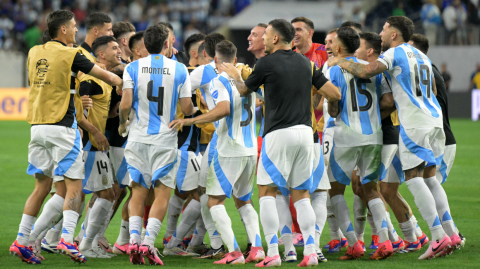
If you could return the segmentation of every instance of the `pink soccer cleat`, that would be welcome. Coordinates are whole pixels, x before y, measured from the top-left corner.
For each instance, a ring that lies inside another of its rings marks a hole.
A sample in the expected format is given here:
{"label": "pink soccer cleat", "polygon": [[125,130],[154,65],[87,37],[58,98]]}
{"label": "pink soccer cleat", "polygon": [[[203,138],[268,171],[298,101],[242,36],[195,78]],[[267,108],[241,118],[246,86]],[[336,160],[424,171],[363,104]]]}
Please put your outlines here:
{"label": "pink soccer cleat", "polygon": [[399,252],[405,249],[406,246],[404,241],[399,237],[399,240],[395,242],[392,242],[393,252]]}
{"label": "pink soccer cleat", "polygon": [[363,256],[365,252],[361,243],[361,241],[357,241],[353,246],[349,246],[345,255],[340,257],[339,260],[351,260],[359,258]]}
{"label": "pink soccer cleat", "polygon": [[377,250],[374,253],[370,258],[370,259],[375,260],[379,260],[388,258],[393,255],[393,249],[392,244],[390,240],[388,240],[382,243],[379,243]]}
{"label": "pink soccer cleat", "polygon": [[221,260],[213,262],[215,263],[213,264],[245,264],[245,259],[243,255],[240,251],[233,251],[235,252],[230,252],[225,255]]}
{"label": "pink soccer cleat", "polygon": [[253,262],[257,263],[264,260],[265,258],[265,253],[263,249],[263,247],[251,247],[251,249],[245,261],[245,263],[249,263]]}
{"label": "pink soccer cleat", "polygon": [[277,255],[272,257],[266,256],[266,257],[263,261],[256,264],[255,267],[277,267],[281,266],[281,259],[279,255]]}
{"label": "pink soccer cleat", "polygon": [[69,256],[74,262],[82,263],[86,263],[87,260],[85,256],[81,254],[76,243],[71,243],[65,242],[63,238],[61,238],[61,239],[58,245],[57,244],[57,249],[59,253]]}
{"label": "pink soccer cleat", "polygon": [[150,265],[163,265],[163,261],[160,258],[161,254],[159,253],[158,249],[152,246],[146,244],[142,244],[139,248],[139,253],[140,251],[141,255],[145,255],[149,261]]}
{"label": "pink soccer cleat", "polygon": [[124,255],[128,254],[128,250],[129,244],[120,245],[115,242],[112,252],[112,253],[122,255],[122,254]]}
{"label": "pink soccer cleat", "polygon": [[133,244],[130,244],[128,248],[128,252],[127,252],[130,256],[130,262],[135,265],[139,264],[140,265],[144,265],[145,263],[143,256],[141,255],[139,251],[139,247],[137,243]]}
{"label": "pink soccer cleat", "polygon": [[316,254],[317,253],[314,253],[307,256],[305,256],[301,263],[296,266],[299,267],[306,267],[317,266],[318,264],[318,258]]}
{"label": "pink soccer cleat", "polygon": [[452,247],[452,243],[450,238],[449,236],[445,234],[443,238],[441,240],[431,241],[426,252],[422,255],[419,258],[419,260],[431,259],[436,257],[437,256],[441,256],[444,252],[448,252]]}
{"label": "pink soccer cleat", "polygon": [[18,256],[22,261],[22,262],[26,262],[28,264],[41,264],[40,260],[34,255],[33,250],[31,247],[26,247],[28,246],[21,245],[15,240],[13,244],[9,247],[10,254],[14,256]]}

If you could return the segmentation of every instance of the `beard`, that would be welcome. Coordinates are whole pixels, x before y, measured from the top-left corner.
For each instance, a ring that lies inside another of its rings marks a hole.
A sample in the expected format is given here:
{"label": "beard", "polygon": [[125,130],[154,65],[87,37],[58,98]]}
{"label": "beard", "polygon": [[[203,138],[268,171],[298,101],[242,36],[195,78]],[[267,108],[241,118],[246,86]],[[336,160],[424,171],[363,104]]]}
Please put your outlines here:
{"label": "beard", "polygon": [[385,42],[387,41],[383,41],[382,44],[382,52],[384,52],[388,50],[389,48],[390,50],[390,45],[392,44]]}

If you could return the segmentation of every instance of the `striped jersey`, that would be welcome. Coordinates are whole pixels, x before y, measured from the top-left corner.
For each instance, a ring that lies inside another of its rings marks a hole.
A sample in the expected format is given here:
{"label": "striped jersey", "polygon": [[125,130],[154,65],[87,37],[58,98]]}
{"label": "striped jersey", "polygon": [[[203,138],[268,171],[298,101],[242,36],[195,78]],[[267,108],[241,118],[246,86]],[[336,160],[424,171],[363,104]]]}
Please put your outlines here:
{"label": "striped jersey", "polygon": [[186,65],[167,58],[159,54],[153,54],[129,64],[125,69],[123,77],[124,82],[123,89],[133,89],[133,98],[132,107],[135,112],[135,116],[131,123],[129,135],[129,141],[163,146],[168,147],[177,148],[177,132],[175,129],[171,130],[168,125],[172,120],[176,119],[176,111],[179,98],[191,98],[191,85]]}
{"label": "striped jersey", "polygon": [[256,98],[256,94],[251,94],[247,97],[242,97],[238,91],[233,80],[225,73],[223,73],[211,81],[210,88],[210,93],[215,104],[227,100],[230,104],[230,115],[218,121],[216,131],[218,136],[217,149],[219,156],[226,157],[257,156],[257,141],[255,131],[256,124],[254,115],[255,111]]}
{"label": "striped jersey", "polygon": [[393,97],[398,111],[399,120],[402,127],[408,129],[412,128],[443,127],[442,116],[442,110],[432,90],[433,74],[431,62],[429,58],[417,49],[406,43],[404,43],[383,53],[377,61],[381,62],[387,67],[387,71],[390,76]]}
{"label": "striped jersey", "polygon": [[[324,99],[323,109],[324,127],[322,131],[323,131],[324,133],[327,128],[331,128],[335,126],[335,118],[331,117],[328,112],[328,101],[325,97]],[[326,75],[328,71],[330,68],[327,63],[322,66],[322,72]]]}
{"label": "striped jersey", "polygon": [[[381,126],[381,119],[379,103],[379,99],[383,93],[387,91],[387,87],[382,87],[382,75],[380,74],[368,79],[361,79],[354,76],[338,66],[334,66],[329,69],[326,76],[333,84],[339,88],[342,96],[339,102],[339,113],[335,119],[334,136],[335,146],[342,147],[360,146],[374,144],[382,144],[382,140],[383,136]],[[364,64],[368,64],[368,62],[351,57],[346,57],[347,60]]]}
{"label": "striped jersey", "polygon": [[218,76],[218,72],[214,60],[208,64],[199,66],[194,70],[190,73],[191,81],[191,88],[192,92],[198,88],[202,94],[208,106],[208,110],[212,110],[215,106],[209,92],[210,84],[211,81]]}

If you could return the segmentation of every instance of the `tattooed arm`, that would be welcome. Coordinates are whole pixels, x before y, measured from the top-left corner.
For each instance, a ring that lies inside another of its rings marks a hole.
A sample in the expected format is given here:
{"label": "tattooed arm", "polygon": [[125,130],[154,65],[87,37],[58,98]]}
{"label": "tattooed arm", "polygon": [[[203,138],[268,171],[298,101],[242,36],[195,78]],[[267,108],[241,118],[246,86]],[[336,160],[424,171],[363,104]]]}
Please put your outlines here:
{"label": "tattooed arm", "polygon": [[359,63],[352,62],[343,58],[333,57],[328,60],[328,65],[331,66],[337,65],[344,69],[350,73],[357,77],[364,78],[369,78],[379,74],[387,70],[387,68],[382,62],[376,61],[370,63],[366,65]]}
{"label": "tattooed arm", "polygon": [[313,99],[313,108],[317,110],[322,111],[322,109],[318,109],[319,104],[321,103],[322,95],[317,93],[318,94],[314,94]]}
{"label": "tattooed arm", "polygon": [[114,67],[110,70],[108,71],[112,71],[111,72],[120,76],[123,75],[123,74],[126,64],[121,64],[119,65],[118,65]]}
{"label": "tattooed arm", "polygon": [[340,112],[339,103],[338,101],[333,101],[335,102],[329,102],[328,105],[328,112],[331,117],[336,118],[337,116]]}
{"label": "tattooed arm", "polygon": [[221,67],[223,71],[225,71],[230,77],[234,79],[236,87],[241,96],[245,97],[252,93],[253,91],[248,88],[245,84],[244,80],[242,78],[240,71],[234,66],[230,63],[223,63]]}

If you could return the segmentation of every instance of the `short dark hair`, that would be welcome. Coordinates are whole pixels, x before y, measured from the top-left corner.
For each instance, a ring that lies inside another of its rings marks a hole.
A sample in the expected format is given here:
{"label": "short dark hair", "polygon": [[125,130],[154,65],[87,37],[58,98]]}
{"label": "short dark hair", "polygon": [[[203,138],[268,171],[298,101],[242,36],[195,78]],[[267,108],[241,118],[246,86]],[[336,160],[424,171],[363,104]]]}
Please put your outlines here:
{"label": "short dark hair", "polygon": [[59,29],[73,18],[74,18],[74,14],[70,11],[66,10],[58,10],[49,14],[47,18],[48,32],[50,36],[52,39],[57,37]]}
{"label": "short dark hair", "polygon": [[292,25],[292,24],[287,21],[283,19],[275,19],[269,22],[269,23],[275,31],[279,33],[282,38],[284,43],[290,43],[293,39],[295,34],[295,30]]}
{"label": "short dark hair", "polygon": [[349,53],[354,53],[358,48],[360,44],[360,38],[357,32],[353,29],[349,27],[340,27],[337,32],[337,37],[341,42],[348,52]]}
{"label": "short dark hair", "polygon": [[409,40],[414,42],[414,44],[413,46],[418,49],[423,53],[426,55],[429,49],[429,41],[424,35],[416,33],[411,36]]}
{"label": "short dark hair", "polygon": [[172,33],[173,34],[174,34],[174,30],[172,25],[168,22],[158,22],[157,25],[162,25],[169,29]]}
{"label": "short dark hair", "polygon": [[215,48],[216,54],[216,56],[221,58],[224,61],[232,62],[235,58],[236,57],[237,49],[235,45],[231,42],[227,40],[225,40],[216,44]]}
{"label": "short dark hair", "polygon": [[158,24],[148,27],[144,34],[144,40],[145,46],[147,50],[150,54],[159,54],[161,53],[164,46],[164,44],[167,39],[169,34],[167,29],[164,25]]}
{"label": "short dark hair", "polygon": [[184,44],[184,51],[190,58],[190,50],[194,44],[199,43],[197,42],[204,41],[206,36],[206,35],[202,33],[191,34],[185,41]]}
{"label": "short dark hair", "polygon": [[201,44],[200,45],[198,49],[198,53],[199,55],[201,54],[203,58],[203,53],[202,53],[205,49],[205,42],[204,42]]}
{"label": "short dark hair", "polygon": [[402,35],[403,41],[408,42],[413,34],[414,32],[415,27],[412,20],[407,17],[403,16],[392,16],[388,18],[387,18],[386,22],[389,23],[390,27],[394,27],[400,31]]}
{"label": "short dark hair", "polygon": [[113,25],[112,30],[115,38],[118,39],[123,35],[128,33],[135,32],[136,30],[134,26],[130,23],[121,21],[114,24]]}
{"label": "short dark hair", "polygon": [[116,38],[112,36],[101,36],[103,37],[99,37],[93,41],[92,46],[92,50],[93,54],[97,57],[98,55],[99,49],[104,46],[113,41],[117,42],[116,41]]}
{"label": "short dark hair", "polygon": [[309,19],[305,17],[297,17],[295,18],[291,21],[292,25],[294,22],[303,22],[311,28],[309,29],[314,29],[314,23]]}
{"label": "short dark hair", "polygon": [[353,21],[345,21],[347,22],[343,22],[340,27],[353,27],[357,32],[361,32],[363,31],[363,27],[360,23]]}
{"label": "short dark hair", "polygon": [[144,31],[140,31],[131,36],[129,40],[129,48],[132,52],[134,46],[138,43],[137,42],[141,41],[141,40],[144,36]]}
{"label": "short dark hair", "polygon": [[365,40],[366,44],[368,48],[372,48],[374,51],[374,53],[380,55],[382,47],[381,46],[382,41],[380,36],[377,34],[373,32],[363,32],[359,34],[360,38]]}
{"label": "short dark hair", "polygon": [[50,36],[49,31],[48,29],[44,31],[42,37],[43,44],[47,43],[47,42],[51,41],[51,37]]}
{"label": "short dark hair", "polygon": [[204,46],[204,50],[205,50],[207,55],[213,58],[215,55],[215,48],[216,44],[222,41],[226,40],[225,36],[219,33],[209,33],[205,38]]}
{"label": "short dark hair", "polygon": [[259,23],[258,22],[257,27],[261,27],[266,28],[268,27],[268,25],[264,23]]}
{"label": "short dark hair", "polygon": [[97,26],[102,26],[106,23],[111,23],[112,21],[110,17],[105,13],[99,12],[94,12],[87,16],[86,21],[85,19],[86,30],[88,31]]}
{"label": "short dark hair", "polygon": [[331,29],[327,34],[336,33],[337,32],[339,28],[333,28],[335,29]]}

